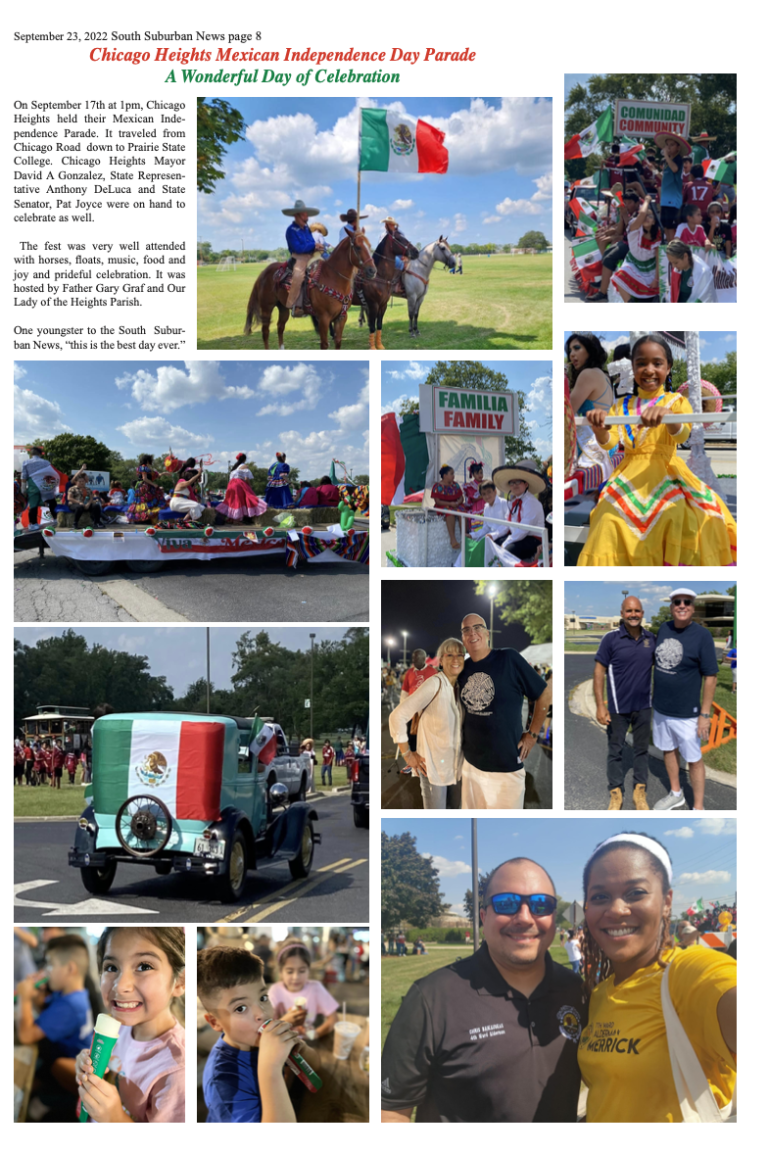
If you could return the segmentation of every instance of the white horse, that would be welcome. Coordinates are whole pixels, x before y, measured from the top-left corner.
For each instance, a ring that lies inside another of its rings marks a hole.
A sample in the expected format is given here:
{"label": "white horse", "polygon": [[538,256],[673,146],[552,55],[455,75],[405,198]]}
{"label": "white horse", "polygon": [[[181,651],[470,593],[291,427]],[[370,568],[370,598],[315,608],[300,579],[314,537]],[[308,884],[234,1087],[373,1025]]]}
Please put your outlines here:
{"label": "white horse", "polygon": [[421,335],[418,328],[418,320],[419,312],[428,288],[429,278],[435,262],[440,261],[450,269],[455,267],[455,259],[445,237],[441,235],[437,241],[431,243],[420,251],[418,257],[410,261],[407,268],[402,272],[402,281],[407,297],[409,316],[409,336],[416,337]]}

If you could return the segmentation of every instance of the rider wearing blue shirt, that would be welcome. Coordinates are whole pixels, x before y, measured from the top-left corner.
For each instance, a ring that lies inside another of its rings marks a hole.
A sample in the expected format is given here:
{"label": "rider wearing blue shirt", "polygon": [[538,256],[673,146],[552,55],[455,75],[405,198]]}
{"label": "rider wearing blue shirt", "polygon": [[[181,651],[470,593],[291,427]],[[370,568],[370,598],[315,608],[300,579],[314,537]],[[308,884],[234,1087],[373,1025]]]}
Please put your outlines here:
{"label": "rider wearing blue shirt", "polygon": [[302,200],[297,200],[292,208],[282,210],[283,214],[294,218],[293,223],[286,229],[286,243],[294,263],[291,284],[285,306],[293,310],[293,316],[299,315],[294,307],[299,296],[309,260],[316,250],[322,251],[322,242],[317,239],[308,226],[308,217],[319,214],[319,209],[307,207]]}

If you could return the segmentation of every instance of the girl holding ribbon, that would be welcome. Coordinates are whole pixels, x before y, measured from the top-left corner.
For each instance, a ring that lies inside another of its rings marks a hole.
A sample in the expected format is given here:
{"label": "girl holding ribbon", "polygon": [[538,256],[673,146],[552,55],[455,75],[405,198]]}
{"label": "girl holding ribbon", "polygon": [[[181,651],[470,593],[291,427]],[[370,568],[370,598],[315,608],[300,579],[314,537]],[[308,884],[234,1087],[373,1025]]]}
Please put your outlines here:
{"label": "girl holding ribbon", "polygon": [[[606,412],[596,409],[585,414],[600,446],[609,451],[622,440],[626,455],[603,489],[590,518],[589,536],[577,562],[579,566],[618,565],[641,565],[730,566],[736,564],[736,523],[723,501],[678,458],[677,446],[688,439],[691,427],[684,419],[693,410],[685,396],[669,392],[673,359],[669,344],[659,333],[641,335],[630,349],[635,392],[612,404],[608,416],[640,415],[640,424],[605,426]],[[680,414],[680,423],[662,423],[664,416]]]}

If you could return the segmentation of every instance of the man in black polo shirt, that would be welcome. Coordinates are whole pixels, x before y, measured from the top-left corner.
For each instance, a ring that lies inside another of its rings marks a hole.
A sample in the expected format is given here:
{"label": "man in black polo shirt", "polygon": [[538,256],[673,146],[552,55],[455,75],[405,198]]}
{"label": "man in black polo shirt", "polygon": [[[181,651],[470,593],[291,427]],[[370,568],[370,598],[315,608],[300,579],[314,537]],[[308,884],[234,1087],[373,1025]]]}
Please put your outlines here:
{"label": "man in black polo shirt", "polygon": [[[469,654],[458,680],[460,697],[465,710],[462,732],[464,760],[462,768],[462,809],[523,809],[525,778],[524,761],[536,743],[551,703],[552,687],[512,648],[492,650],[489,643],[490,637],[484,619],[478,614],[470,613],[461,622],[461,638]],[[524,733],[522,715],[527,699],[536,701],[529,728]]]}
{"label": "man in black polo shirt", "polygon": [[576,1122],[580,1082],[576,1050],[586,1015],[582,979],[551,959],[548,950],[555,936],[555,886],[545,870],[527,858],[515,858],[494,869],[486,884],[481,912],[485,940],[478,952],[413,983],[389,1030],[382,1057],[382,1122],[408,1122],[415,1107],[417,1122]]}
{"label": "man in black polo shirt", "polygon": [[[609,810],[620,810],[623,804],[625,771],[623,765],[623,752],[628,731],[633,730],[633,802],[636,810],[649,810],[646,795],[648,776],[648,751],[651,729],[651,683],[655,642],[654,635],[642,627],[643,609],[641,602],[635,597],[628,597],[621,603],[621,626],[605,635],[596,654],[593,681],[598,723],[607,727],[608,745],[608,787],[610,791]],[[607,674],[608,706],[603,701]]]}

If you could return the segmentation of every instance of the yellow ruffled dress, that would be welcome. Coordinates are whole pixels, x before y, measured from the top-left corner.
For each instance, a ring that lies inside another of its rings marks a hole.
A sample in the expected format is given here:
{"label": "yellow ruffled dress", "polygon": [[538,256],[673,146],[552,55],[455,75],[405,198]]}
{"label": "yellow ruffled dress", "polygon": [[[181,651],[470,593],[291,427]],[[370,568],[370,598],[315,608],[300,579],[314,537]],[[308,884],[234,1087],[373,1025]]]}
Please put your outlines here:
{"label": "yellow ruffled dress", "polygon": [[[626,457],[608,480],[591,515],[588,539],[578,559],[578,566],[731,566],[736,564],[736,523],[724,503],[706,484],[698,479],[677,456],[677,444],[687,440],[692,426],[685,423],[673,437],[666,425],[646,429],[641,425],[609,426],[610,441],[600,447],[609,450],[622,441]],[[638,406],[655,402],[683,416],[693,411],[687,399],[679,394],[666,394],[662,388],[653,394],[626,398],[611,405],[610,417],[638,413]]]}

